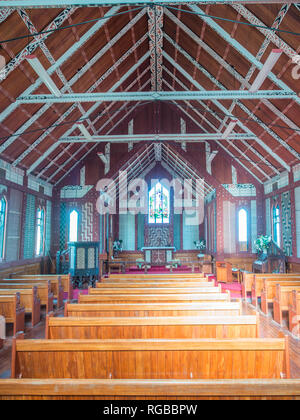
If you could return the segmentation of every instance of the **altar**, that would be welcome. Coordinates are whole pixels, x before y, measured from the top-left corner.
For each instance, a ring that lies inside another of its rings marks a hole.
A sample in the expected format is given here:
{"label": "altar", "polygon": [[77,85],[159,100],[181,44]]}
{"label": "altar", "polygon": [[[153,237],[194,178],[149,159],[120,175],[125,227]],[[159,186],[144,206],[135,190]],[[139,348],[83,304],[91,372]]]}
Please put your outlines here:
{"label": "altar", "polygon": [[165,247],[144,247],[140,249],[144,252],[144,261],[152,266],[160,266],[164,265],[170,261],[174,259],[173,255],[176,251],[176,247],[167,246]]}

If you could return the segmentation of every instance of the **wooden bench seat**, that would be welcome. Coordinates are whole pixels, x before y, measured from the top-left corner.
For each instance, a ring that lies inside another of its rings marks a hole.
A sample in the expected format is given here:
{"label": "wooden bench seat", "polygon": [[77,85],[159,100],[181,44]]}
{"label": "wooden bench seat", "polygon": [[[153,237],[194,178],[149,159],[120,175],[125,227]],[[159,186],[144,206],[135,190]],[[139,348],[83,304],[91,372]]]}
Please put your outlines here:
{"label": "wooden bench seat", "polygon": [[63,307],[63,289],[61,281],[61,279],[58,275],[58,277],[52,279],[36,278],[22,278],[6,279],[0,280],[0,286],[1,288],[1,283],[13,283],[11,282],[18,284],[36,284],[50,281],[51,288],[51,292],[53,293],[54,300],[55,298],[57,302],[56,304],[57,308],[59,308]]}
{"label": "wooden bench seat", "polygon": [[289,293],[289,301],[288,305],[289,319],[289,329],[295,336],[299,338],[300,336],[300,293],[298,290],[294,290],[290,292]]}
{"label": "wooden bench seat", "polygon": [[57,279],[59,276],[61,279],[61,283],[63,288],[63,292],[67,293],[68,295],[68,299],[71,300],[73,299],[73,289],[72,280],[70,274],[58,274],[60,275],[54,274],[46,274],[40,275],[42,274],[34,275],[19,275],[18,273],[18,278],[20,279],[24,278],[41,279],[39,278],[48,280]]}
{"label": "wooden bench seat", "polygon": [[197,278],[199,279],[191,278],[164,278],[159,277],[155,278],[148,278],[150,279],[142,278],[127,278],[123,279],[113,278],[102,278],[100,282],[101,284],[112,283],[143,283],[164,282],[169,282],[167,283],[174,282],[205,282],[209,281],[209,278],[205,277]]}
{"label": "wooden bench seat", "polygon": [[194,303],[207,301],[212,302],[230,301],[230,291],[227,291],[223,293],[213,293],[191,294],[146,294],[142,295],[138,294],[116,295],[111,295],[89,294],[90,295],[79,294],[78,299],[78,303],[109,303],[113,304],[122,303],[147,303],[154,302],[158,303],[162,302],[169,303],[185,302]]}
{"label": "wooden bench seat", "polygon": [[4,283],[0,282],[0,290],[11,289],[31,289],[33,285],[37,287],[38,298],[40,299],[40,304],[46,306],[46,313],[53,311],[53,294],[51,291],[51,285],[49,279],[47,282],[37,283],[32,283],[28,282],[24,284],[25,283],[17,283],[17,284],[12,281],[9,283]]}
{"label": "wooden bench seat", "polygon": [[118,317],[123,316],[127,317],[162,316],[195,316],[226,315],[233,316],[242,314],[242,309],[241,302],[220,302],[182,303],[176,303],[172,304],[168,303],[126,304],[109,304],[105,303],[97,304],[90,304],[86,303],[82,304],[74,304],[66,302],[64,312],[65,316],[83,317]]}
{"label": "wooden bench seat", "polygon": [[165,288],[161,287],[157,288],[95,288],[89,287],[89,294],[117,295],[130,294],[144,295],[145,294],[189,294],[196,293],[194,294],[207,293],[221,293],[222,290],[220,285],[216,287],[212,286],[192,288],[181,287],[179,288]]}
{"label": "wooden bench seat", "polygon": [[239,400],[300,400],[300,379],[231,379],[203,380],[191,379],[187,380],[153,379],[149,380],[119,379],[6,379],[0,379],[0,400],[82,400],[150,400],[159,399],[166,400],[170,399],[179,400],[226,400],[230,399]]}
{"label": "wooden bench seat", "polygon": [[41,305],[40,300],[38,297],[37,286],[32,286],[31,288],[23,289],[0,289],[0,297],[9,294],[20,294],[20,305],[25,308],[25,313],[29,313],[31,316],[31,321],[32,327],[40,322],[40,309]]}
{"label": "wooden bench seat", "polygon": [[20,300],[20,293],[16,293],[12,295],[0,295],[0,313],[5,319],[5,323],[13,323],[13,334],[16,335],[20,331],[24,332],[25,328],[25,308],[21,305]]}
{"label": "wooden bench seat", "polygon": [[276,284],[275,287],[275,295],[273,299],[273,315],[274,321],[282,325],[282,317],[283,311],[288,311],[289,309],[289,295],[293,290],[298,291],[300,291],[300,283],[299,286],[291,285],[286,285]]}
{"label": "wooden bench seat", "polygon": [[109,282],[102,283],[96,282],[96,288],[142,288],[146,288],[175,287],[189,287],[187,288],[196,287],[207,287],[214,286],[214,282],[203,279],[207,281],[193,282],[189,282],[183,281],[177,282],[173,281],[165,282],[161,281],[151,282]]}
{"label": "wooden bench seat", "polygon": [[[250,292],[252,293],[252,287],[255,277],[256,279],[263,278],[268,278],[285,277],[289,277],[300,276],[300,273],[254,273],[242,272],[242,295],[243,299],[247,300],[247,293]],[[256,303],[253,304],[256,306]]]}
{"label": "wooden bench seat", "polygon": [[258,305],[258,300],[259,296],[261,299],[261,291],[262,291],[265,279],[269,281],[274,281],[279,283],[282,281],[295,281],[299,280],[300,282],[300,277],[297,275],[293,276],[289,276],[287,277],[284,275],[266,276],[268,277],[261,276],[257,276],[255,275],[252,285],[251,298],[251,302],[256,308]]}
{"label": "wooden bench seat", "polygon": [[196,279],[205,277],[207,276],[203,273],[167,273],[147,274],[128,273],[126,274],[110,274],[108,278],[107,277],[103,277],[104,280],[109,279],[117,279],[121,280],[136,279],[147,279],[145,280],[154,279],[159,279],[157,278],[166,279],[190,279],[188,278]]}
{"label": "wooden bench seat", "polygon": [[248,379],[252,378],[271,379],[289,378],[288,338],[250,338],[248,339],[178,339],[166,340],[162,339],[140,340],[44,340],[13,340],[12,363],[11,374],[13,378],[29,378],[104,379],[242,379]]}
{"label": "wooden bench seat", "polygon": [[276,285],[279,284],[286,286],[296,286],[294,287],[300,286],[300,277],[299,280],[273,279],[264,279],[262,288],[261,293],[261,310],[266,314],[268,314],[268,304],[271,303],[273,304],[273,301],[275,297],[276,291]]}
{"label": "wooden bench seat", "polygon": [[191,338],[215,338],[219,339],[232,338],[254,338],[258,337],[258,318],[252,315],[232,316],[223,316],[193,317],[189,316],[175,317],[117,317],[111,318],[93,317],[55,317],[47,314],[45,338],[52,339],[152,339],[161,338],[168,339]]}

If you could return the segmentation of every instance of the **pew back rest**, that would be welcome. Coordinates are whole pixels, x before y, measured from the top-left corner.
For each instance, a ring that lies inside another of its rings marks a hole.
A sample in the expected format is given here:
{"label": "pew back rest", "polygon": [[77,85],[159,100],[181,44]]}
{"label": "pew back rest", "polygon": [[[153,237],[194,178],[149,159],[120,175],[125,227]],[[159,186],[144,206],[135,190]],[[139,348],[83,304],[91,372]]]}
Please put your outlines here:
{"label": "pew back rest", "polygon": [[283,279],[264,279],[263,282],[262,291],[265,295],[268,300],[272,300],[275,298],[277,285],[288,286],[296,286],[294,287],[300,286],[300,278],[298,279],[289,280]]}
{"label": "pew back rest", "polygon": [[45,379],[0,379],[0,399],[9,400],[40,400],[60,399],[69,400],[101,400],[106,399],[113,400],[136,399],[144,400],[148,398],[154,399],[199,400],[203,399],[224,400],[231,398],[235,400],[296,400],[300,398],[300,379],[263,379],[257,380],[246,379],[208,380],[158,380],[154,379],[148,380],[122,380],[90,379],[85,380]]}
{"label": "pew back rest", "polygon": [[103,302],[110,303],[137,303],[158,302],[156,303],[165,302],[201,302],[206,301],[215,302],[226,301],[230,301],[230,291],[224,293],[192,294],[157,294],[153,295],[149,294],[145,295],[136,294],[120,295],[107,295],[91,294],[87,295],[79,294],[78,301],[80,303],[98,303]]}
{"label": "pew back rest", "polygon": [[134,316],[138,317],[149,316],[197,316],[220,315],[226,315],[233,316],[242,314],[242,306],[241,302],[204,302],[196,304],[187,303],[187,304],[178,303],[172,304],[168,303],[150,304],[113,304],[113,305],[105,303],[99,304],[74,304],[66,302],[65,305],[65,316],[86,317],[115,317],[126,316],[130,317]]}
{"label": "pew back rest", "polygon": [[136,294],[189,294],[196,293],[194,294],[207,293],[221,293],[222,290],[220,285],[216,287],[208,286],[210,287],[203,287],[189,288],[185,287],[171,288],[160,287],[156,288],[100,288],[89,288],[89,294],[103,294],[107,295]]}
{"label": "pew back rest", "polygon": [[292,291],[300,291],[300,284],[296,286],[294,285],[287,286],[287,285],[276,284],[275,297],[273,298],[281,303],[281,305],[287,306],[289,303],[289,296]]}
{"label": "pew back rest", "polygon": [[17,309],[22,307],[21,306],[20,299],[20,295],[17,291],[17,293],[13,295],[0,295],[0,315],[4,316],[7,322],[14,322],[16,314]]}
{"label": "pew back rest", "polygon": [[184,281],[178,282],[173,281],[167,282],[158,281],[156,282],[107,282],[103,283],[97,282],[96,284],[96,288],[156,288],[165,287],[169,288],[184,287],[192,288],[197,287],[214,287],[214,282],[210,281],[196,282],[188,282]]}
{"label": "pew back rest", "polygon": [[48,285],[50,281],[50,288],[53,293],[57,296],[59,292],[62,287],[62,282],[60,277],[57,277],[52,279],[36,278],[30,278],[6,279],[0,280],[0,286],[1,288],[1,284],[5,283],[12,284],[42,284],[44,283]]}
{"label": "pew back rest", "polygon": [[215,339],[141,340],[14,340],[12,356],[12,378],[42,378],[113,379],[238,379],[258,378],[273,379],[285,377],[289,379],[288,339],[254,338],[250,339],[233,339],[219,340]]}
{"label": "pew back rest", "polygon": [[258,318],[255,316],[223,316],[193,317],[189,316],[179,317],[126,317],[102,318],[92,317],[88,318],[68,317],[54,317],[48,315],[46,321],[46,331],[45,338],[52,339],[137,339],[163,338],[167,339],[180,338],[254,338],[258,337]]}

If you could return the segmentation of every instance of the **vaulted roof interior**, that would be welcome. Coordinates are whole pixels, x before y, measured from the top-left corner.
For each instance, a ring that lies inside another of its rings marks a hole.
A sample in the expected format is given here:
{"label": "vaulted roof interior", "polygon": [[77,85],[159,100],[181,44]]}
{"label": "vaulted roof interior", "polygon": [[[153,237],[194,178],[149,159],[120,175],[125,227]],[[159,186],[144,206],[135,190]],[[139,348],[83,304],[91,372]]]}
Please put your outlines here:
{"label": "vaulted roof interior", "polygon": [[[84,139],[77,123],[83,123],[90,136],[118,135],[121,123],[129,119],[133,112],[143,115],[150,114],[158,103],[170,112],[193,123],[199,134],[199,141],[208,141],[212,148],[216,143],[262,183],[300,163],[299,115],[300,111],[299,78],[295,77],[295,58],[300,52],[299,34],[300,4],[265,2],[210,4],[211,2],[164,4],[142,4],[83,7],[67,3],[59,8],[46,6],[40,1],[28,1],[28,8],[18,7],[18,1],[0,2],[0,55],[5,58],[4,79],[0,83],[0,158],[14,166],[53,184],[57,184],[68,171],[83,160],[99,146],[98,142]],[[273,49],[282,49],[282,54],[258,91],[252,94],[249,89]],[[35,54],[59,90],[61,97],[55,98],[28,62],[27,56]],[[171,134],[161,125],[153,128],[153,142],[160,141],[160,133]],[[221,138],[232,120],[238,120],[229,138]],[[130,92],[136,92],[136,99],[128,96]],[[118,97],[111,97],[111,93],[119,93]],[[142,91],[150,95],[139,96]],[[4,3],[13,5],[3,8]]]}

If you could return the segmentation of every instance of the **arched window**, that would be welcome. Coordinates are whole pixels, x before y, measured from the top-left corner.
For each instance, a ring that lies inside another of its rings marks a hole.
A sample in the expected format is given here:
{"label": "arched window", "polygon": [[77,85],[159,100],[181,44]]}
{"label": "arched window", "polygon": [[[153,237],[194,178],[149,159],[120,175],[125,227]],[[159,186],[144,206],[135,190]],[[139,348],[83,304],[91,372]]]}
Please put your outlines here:
{"label": "arched window", "polygon": [[36,221],[36,255],[38,256],[43,255],[44,249],[44,242],[45,222],[45,213],[44,208],[39,207],[37,210]]}
{"label": "arched window", "polygon": [[280,237],[280,209],[278,204],[276,207],[274,205],[273,210],[273,239],[279,248],[281,244]]}
{"label": "arched window", "polygon": [[169,223],[170,219],[170,202],[169,195],[170,197],[169,191],[159,182],[149,191],[149,215],[148,219],[149,223]]}
{"label": "arched window", "polygon": [[70,213],[69,224],[69,241],[72,242],[77,242],[78,238],[78,212],[75,210],[74,210]]}
{"label": "arched window", "polygon": [[248,249],[248,215],[246,210],[244,209],[240,209],[238,213],[238,232],[239,250],[242,251],[246,252]]}
{"label": "arched window", "polygon": [[3,198],[0,201],[0,260],[2,260],[4,259],[5,249],[5,242],[6,224],[7,206],[7,202],[5,197],[1,197]]}

